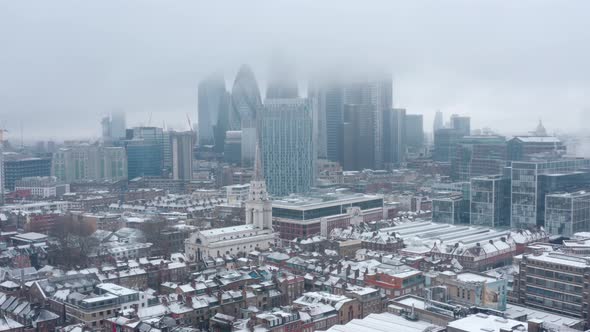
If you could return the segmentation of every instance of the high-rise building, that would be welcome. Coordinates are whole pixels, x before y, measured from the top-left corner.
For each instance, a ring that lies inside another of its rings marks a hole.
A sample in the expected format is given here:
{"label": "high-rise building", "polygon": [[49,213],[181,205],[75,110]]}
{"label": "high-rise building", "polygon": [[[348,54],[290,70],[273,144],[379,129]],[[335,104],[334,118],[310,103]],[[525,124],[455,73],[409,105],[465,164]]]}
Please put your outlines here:
{"label": "high-rise building", "polygon": [[3,177],[4,175],[3,184],[5,189],[14,190],[16,181],[26,177],[41,176],[47,176],[51,175],[51,158],[44,158],[32,157],[16,153],[9,153],[5,152],[3,155]]}
{"label": "high-rise building", "polygon": [[303,193],[309,191],[313,183],[314,165],[312,141],[312,116],[309,102],[305,99],[268,99],[265,103],[260,115],[260,138],[263,155],[262,162],[264,166],[264,175],[266,179],[269,193],[276,196],[283,196],[293,193]]}
{"label": "high-rise building", "polygon": [[405,161],[406,149],[406,134],[405,130],[406,116],[406,109],[393,108],[395,109],[387,109],[383,111],[383,147],[384,163],[390,168],[398,166]]}
{"label": "high-rise building", "polygon": [[226,163],[239,165],[241,162],[241,137],[242,131],[227,131],[226,134],[224,150],[224,160]]}
{"label": "high-rise building", "polygon": [[115,140],[117,140],[124,139],[126,135],[126,120],[125,113],[121,111],[116,111],[111,114],[111,137]]}
{"label": "high-rise building", "polygon": [[566,153],[566,146],[557,137],[549,136],[515,136],[507,142],[508,156],[509,160],[514,161],[525,161],[536,158],[558,158],[562,156]]}
{"label": "high-rise building", "polygon": [[433,134],[437,132],[439,129],[443,129],[444,127],[444,123],[443,114],[441,111],[437,111],[435,115],[434,121],[433,124]]}
{"label": "high-rise building", "polygon": [[198,90],[198,145],[213,145],[216,152],[223,152],[225,133],[229,128],[229,118],[230,96],[226,89],[224,77],[220,74],[214,74],[199,83]]}
{"label": "high-rise building", "polygon": [[317,155],[319,159],[325,159],[342,163],[343,153],[343,125],[344,93],[342,85],[331,80],[330,82],[317,82],[309,89],[309,97],[312,101],[314,110],[314,131],[315,143],[314,144],[317,148]]}
{"label": "high-rise building", "polygon": [[365,169],[375,169],[375,160],[374,156],[375,152],[374,145],[374,130],[375,130],[373,118],[375,114],[374,110],[375,106],[370,104],[357,105],[349,104],[344,105],[343,146],[343,160],[342,165],[344,170],[349,171],[355,170],[358,171]]}
{"label": "high-rise building", "polygon": [[268,78],[268,82],[265,95],[265,99],[276,99],[297,98],[299,97],[298,88],[298,83],[292,65],[288,63],[284,57],[278,55],[273,57]]}
{"label": "high-rise building", "polygon": [[545,208],[545,229],[550,233],[554,235],[558,235],[570,238],[576,233],[581,232],[586,232],[590,231],[590,192],[584,191],[576,191],[578,192],[559,193],[546,195]]}
{"label": "high-rise building", "polygon": [[165,132],[162,128],[156,127],[134,127],[129,132],[128,139],[125,143],[128,152],[129,164],[129,180],[139,176],[162,176],[168,173],[172,167],[172,156],[169,132]]}
{"label": "high-rise building", "polygon": [[491,175],[471,178],[470,198],[470,223],[474,225],[490,227],[510,227],[510,178],[502,175]]}
{"label": "high-rise building", "polygon": [[106,116],[101,120],[102,130],[102,136],[103,142],[109,143],[123,139],[126,137],[126,130],[125,113],[121,112],[113,112],[110,116]]}
{"label": "high-rise building", "polygon": [[406,144],[408,148],[419,149],[424,146],[424,136],[423,119],[423,115],[419,114],[406,114],[405,119],[405,138]]}
{"label": "high-rise building", "polygon": [[237,75],[232,90],[231,103],[230,124],[231,130],[241,130],[241,148],[242,166],[253,166],[257,132],[257,113],[262,106],[260,94],[257,82],[253,72],[249,66],[243,65],[240,69]]}
{"label": "high-rise building", "polygon": [[459,141],[464,135],[456,129],[448,128],[443,128],[438,130],[434,134],[434,143],[433,160],[440,162],[450,162],[452,157],[455,152],[456,145]]}
{"label": "high-rise building", "polygon": [[485,136],[465,136],[457,140],[451,159],[451,177],[456,181],[468,181],[473,177],[480,176],[501,174],[507,162],[507,147],[505,138],[501,136],[483,135]]}
{"label": "high-rise building", "polygon": [[53,156],[52,165],[52,172],[55,177],[63,182],[69,183],[73,182],[96,181],[106,180],[109,181],[117,181],[127,179],[127,156],[123,147],[107,147],[85,144],[80,144],[59,149]]}
{"label": "high-rise building", "polygon": [[563,159],[555,161],[512,162],[511,175],[511,227],[516,228],[536,227],[545,225],[545,199],[547,194],[566,191],[584,190],[590,186],[590,159]]}
{"label": "high-rise building", "polygon": [[358,80],[345,86],[344,93],[344,100],[345,104],[363,105],[373,105],[373,138],[374,160],[374,169],[381,169],[383,165],[384,150],[383,133],[384,128],[383,117],[384,112],[392,109],[392,80],[390,76],[383,78],[371,78],[363,80]]}
{"label": "high-rise building", "polygon": [[464,136],[469,136],[471,133],[470,117],[464,116],[460,116],[454,113],[451,117],[451,128],[452,128],[458,131]]}
{"label": "high-rise building", "polygon": [[194,137],[194,132],[191,131],[187,132],[171,132],[172,168],[172,175],[174,180],[191,180],[193,171]]}

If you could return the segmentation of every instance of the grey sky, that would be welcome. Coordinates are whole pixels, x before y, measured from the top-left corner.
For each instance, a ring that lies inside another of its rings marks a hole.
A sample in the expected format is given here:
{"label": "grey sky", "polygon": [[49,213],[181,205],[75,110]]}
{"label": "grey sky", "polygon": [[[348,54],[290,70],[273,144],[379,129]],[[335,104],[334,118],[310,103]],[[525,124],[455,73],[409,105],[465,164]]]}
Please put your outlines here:
{"label": "grey sky", "polygon": [[342,65],[342,69],[369,65],[389,67],[394,75],[394,105],[426,116],[425,128],[430,131],[434,110],[441,109],[447,117],[452,113],[471,115],[474,128],[489,126],[505,133],[530,130],[541,117],[549,130],[580,130],[589,127],[582,119],[585,110],[590,114],[590,46],[589,1],[345,1],[339,0],[271,1],[130,1],[112,0],[90,1],[43,1],[7,0],[0,3],[0,125],[8,128],[14,138],[22,120],[25,136],[62,138],[100,135],[99,118],[114,109],[128,111],[128,125],[146,124],[152,112],[152,125],[161,125],[164,120],[171,127],[186,128],[186,112],[196,121],[197,80],[216,69],[224,71],[229,86],[239,65],[244,62],[252,65],[259,80],[263,81],[272,52],[278,50],[292,57],[302,78],[324,66]]}

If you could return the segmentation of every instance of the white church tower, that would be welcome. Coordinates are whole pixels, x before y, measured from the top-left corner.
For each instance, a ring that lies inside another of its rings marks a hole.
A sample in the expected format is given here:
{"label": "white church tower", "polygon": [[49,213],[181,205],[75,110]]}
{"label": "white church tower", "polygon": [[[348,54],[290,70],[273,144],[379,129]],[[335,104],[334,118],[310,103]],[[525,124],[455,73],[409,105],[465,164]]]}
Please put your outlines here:
{"label": "white church tower", "polygon": [[258,229],[265,229],[272,230],[272,203],[269,199],[264,178],[262,174],[261,152],[257,140],[255,155],[255,163],[254,176],[250,183],[248,199],[245,204],[246,224],[253,224]]}

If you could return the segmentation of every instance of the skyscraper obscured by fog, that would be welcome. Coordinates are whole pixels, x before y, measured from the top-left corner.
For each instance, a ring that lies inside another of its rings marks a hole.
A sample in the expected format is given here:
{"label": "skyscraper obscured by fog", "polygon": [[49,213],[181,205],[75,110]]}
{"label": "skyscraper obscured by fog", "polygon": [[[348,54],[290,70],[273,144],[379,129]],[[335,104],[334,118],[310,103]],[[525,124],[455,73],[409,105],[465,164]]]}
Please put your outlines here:
{"label": "skyscraper obscured by fog", "polygon": [[374,168],[378,169],[383,167],[384,150],[383,133],[383,115],[385,111],[392,109],[392,81],[391,77],[383,76],[377,76],[376,78],[372,77],[361,79],[356,79],[353,83],[347,84],[344,93],[345,104],[364,105],[373,105],[373,136],[374,158]]}
{"label": "skyscraper obscured by fog", "polygon": [[406,114],[405,119],[405,131],[406,143],[409,148],[419,149],[423,147],[424,143],[423,115],[415,114]]}
{"label": "skyscraper obscured by fog", "polygon": [[246,65],[242,65],[235,79],[232,89],[231,101],[230,124],[231,130],[242,130],[241,139],[242,144],[241,149],[242,165],[246,166],[253,165],[255,155],[255,151],[257,126],[257,113],[262,106],[259,88],[253,72],[250,67]]}
{"label": "skyscraper obscured by fog", "polygon": [[192,179],[193,167],[192,168],[194,145],[194,133],[191,131],[187,132],[172,132],[171,135],[172,167],[172,175],[174,180],[188,180]]}
{"label": "skyscraper obscured by fog", "polygon": [[342,165],[344,170],[351,171],[360,171],[364,169],[374,169],[375,165],[374,133],[375,128],[374,123],[374,117],[376,113],[374,110],[375,106],[370,104],[355,105],[353,104],[346,104],[344,107],[343,144],[343,158]]}
{"label": "skyscraper obscured by fog", "polygon": [[459,132],[464,136],[468,136],[471,134],[470,117],[464,116],[460,116],[454,113],[451,117],[451,127]]}
{"label": "skyscraper obscured by fog", "polygon": [[383,113],[383,143],[384,163],[389,168],[396,167],[405,161],[406,145],[406,134],[405,130],[406,118],[406,109],[394,108],[392,109],[385,109]]}
{"label": "skyscraper obscured by fog", "polygon": [[313,133],[311,108],[307,99],[267,99],[260,113],[260,137],[263,159],[264,178],[266,179],[269,193],[275,196],[282,196],[294,193],[303,193],[309,191],[313,183],[314,165],[312,138]]}
{"label": "skyscraper obscured by fog", "polygon": [[315,129],[316,142],[313,144],[317,146],[318,154],[318,158],[325,159],[342,163],[343,157],[343,130],[344,120],[343,116],[344,102],[344,93],[342,84],[335,82],[316,81],[309,89],[309,97],[312,102],[312,107],[314,107],[314,122],[317,117]]}
{"label": "skyscraper obscured by fog", "polygon": [[268,78],[268,82],[266,90],[265,99],[297,98],[299,97],[298,88],[298,83],[294,71],[293,65],[288,63],[288,61],[283,57],[279,55],[275,55],[271,62],[270,70]]}
{"label": "skyscraper obscured by fog", "polygon": [[434,121],[433,124],[433,136],[435,132],[436,133],[437,130],[444,128],[444,123],[443,114],[441,111],[437,111],[435,115]]}
{"label": "skyscraper obscured by fog", "polygon": [[216,152],[223,152],[225,133],[229,128],[229,112],[230,98],[229,94],[226,90],[224,77],[220,74],[215,74],[200,82],[198,88],[198,137],[200,145],[213,145]]}
{"label": "skyscraper obscured by fog", "polygon": [[103,142],[107,143],[117,141],[126,138],[126,127],[125,112],[118,111],[113,113],[109,116],[105,116],[101,121],[102,129],[102,136]]}

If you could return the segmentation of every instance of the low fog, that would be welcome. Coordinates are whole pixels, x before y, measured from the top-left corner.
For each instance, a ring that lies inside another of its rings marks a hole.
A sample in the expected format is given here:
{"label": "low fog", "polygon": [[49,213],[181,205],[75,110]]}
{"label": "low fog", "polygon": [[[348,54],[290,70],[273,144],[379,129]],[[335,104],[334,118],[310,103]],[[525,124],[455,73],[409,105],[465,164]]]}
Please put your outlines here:
{"label": "low fog", "polygon": [[198,81],[214,71],[222,71],[229,87],[240,64],[252,65],[263,92],[270,60],[277,52],[289,59],[304,91],[307,78],[329,69],[345,72],[353,68],[379,68],[392,74],[394,79],[394,105],[425,116],[425,129],[430,131],[435,110],[472,116],[472,128],[490,127],[501,133],[508,134],[532,130],[540,118],[550,132],[581,131],[588,123],[581,120],[590,110],[590,28],[588,22],[590,2],[586,1],[307,1],[128,1],[112,0],[90,1],[13,1],[0,1],[0,126],[9,130],[9,138],[19,135],[21,123],[25,137],[61,139],[100,136],[100,117],[114,110],[125,110],[128,125],[166,125],[172,128],[187,128],[186,113],[196,122]]}

